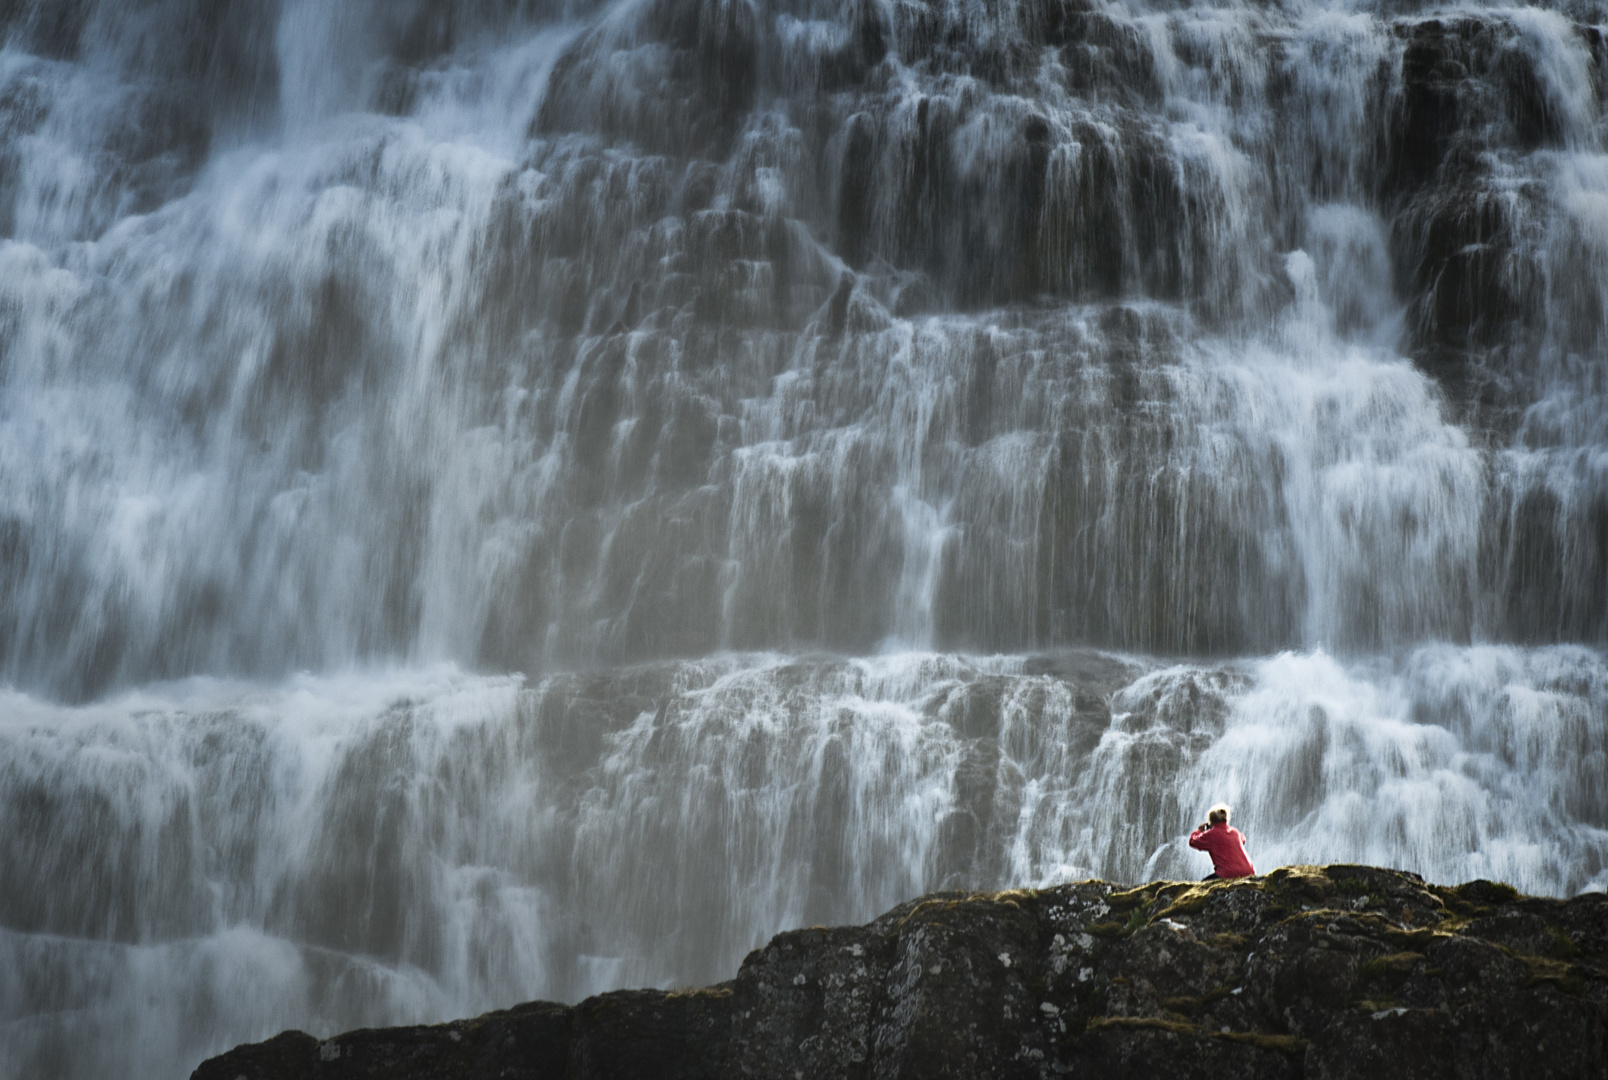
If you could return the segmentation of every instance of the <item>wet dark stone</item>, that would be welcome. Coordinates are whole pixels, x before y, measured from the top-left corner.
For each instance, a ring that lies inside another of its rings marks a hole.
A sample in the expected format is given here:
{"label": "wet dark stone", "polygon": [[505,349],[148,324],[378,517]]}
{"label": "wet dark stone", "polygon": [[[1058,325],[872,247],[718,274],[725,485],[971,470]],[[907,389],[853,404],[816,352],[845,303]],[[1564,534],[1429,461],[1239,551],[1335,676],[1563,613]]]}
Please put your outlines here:
{"label": "wet dark stone", "polygon": [[314,1075],[322,1064],[319,1053],[320,1041],[302,1031],[286,1031],[264,1042],[240,1047],[233,1051],[202,1063],[192,1075],[192,1080],[304,1080]]}
{"label": "wet dark stone", "polygon": [[1412,28],[1402,59],[1402,94],[1397,132],[1391,140],[1393,159],[1388,185],[1407,189],[1424,183],[1434,176],[1458,130],[1461,117],[1459,89],[1467,74],[1466,63],[1452,55],[1463,42],[1439,20],[1427,20]]}
{"label": "wet dark stone", "polygon": [[[301,1032],[288,1032],[250,1048],[251,1054],[226,1055],[203,1064],[192,1076],[193,1080],[372,1080],[407,1077],[422,1080],[467,1080],[489,1076],[514,1080],[533,1080],[569,1076],[601,1077],[620,1074],[603,1072],[566,1072],[583,1044],[585,1023],[573,1008],[546,1003],[533,1003],[467,1020],[431,1026],[355,1031],[321,1041]],[[679,1073],[661,1072],[640,1075],[680,1080]]]}
{"label": "wet dark stone", "polygon": [[727,1055],[730,1037],[730,989],[724,986],[705,990],[668,994],[658,991],[618,991],[591,998],[574,1007],[566,1078],[592,1080],[632,1077],[642,1080],[715,1080]]}
{"label": "wet dark stone", "polygon": [[1558,525],[1562,517],[1562,507],[1556,495],[1544,489],[1535,489],[1526,493],[1513,512],[1510,543],[1508,549],[1509,569],[1507,595],[1508,619],[1521,640],[1548,640],[1555,631],[1555,620],[1560,608],[1562,582]]}
{"label": "wet dark stone", "polygon": [[1367,1013],[1359,1011],[1341,1015],[1315,1033],[1310,1052],[1314,1067],[1307,1075],[1317,1080],[1371,1077],[1390,1077],[1405,1080],[1449,1080],[1461,1074],[1456,1071],[1452,1054],[1453,1036],[1451,1017],[1443,1011],[1391,1007]]}

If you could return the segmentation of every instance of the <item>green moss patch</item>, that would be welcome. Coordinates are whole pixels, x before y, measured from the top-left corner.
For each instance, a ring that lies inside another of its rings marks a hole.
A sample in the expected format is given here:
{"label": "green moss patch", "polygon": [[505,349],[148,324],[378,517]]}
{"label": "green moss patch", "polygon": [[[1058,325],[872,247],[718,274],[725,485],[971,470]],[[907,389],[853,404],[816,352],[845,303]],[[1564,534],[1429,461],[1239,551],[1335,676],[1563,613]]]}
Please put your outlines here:
{"label": "green moss patch", "polygon": [[1400,982],[1410,976],[1418,965],[1425,960],[1424,955],[1418,952],[1404,951],[1389,954],[1364,961],[1360,967],[1360,972],[1365,979],[1373,980],[1377,979],[1387,981],[1393,985]]}
{"label": "green moss patch", "polygon": [[1020,911],[1036,902],[1040,894],[1039,890],[1017,889],[990,893],[981,892],[935,896],[918,903],[899,921],[898,926],[901,930],[913,921],[931,922],[943,914],[970,907],[998,906]]}
{"label": "green moss patch", "polygon": [[1521,894],[1509,884],[1480,879],[1457,886],[1452,891],[1458,898],[1468,903],[1480,905],[1504,905],[1520,899]]}
{"label": "green moss patch", "polygon": [[1090,1021],[1087,1030],[1091,1031],[1106,1030],[1158,1030],[1180,1035],[1200,1035],[1205,1033],[1199,1026],[1190,1023],[1151,1017],[1132,1017],[1122,1016],[1096,1018]]}
{"label": "green moss patch", "polygon": [[1383,934],[1386,943],[1398,951],[1421,952],[1431,945],[1438,941],[1450,940],[1453,935],[1443,930],[1427,927],[1409,931],[1395,930]]}
{"label": "green moss patch", "polygon": [[1242,1043],[1290,1055],[1303,1055],[1309,1044],[1307,1040],[1295,1036],[1257,1033],[1253,1032],[1217,1032],[1211,1034],[1226,1041]]}
{"label": "green moss patch", "polygon": [[1324,868],[1318,866],[1299,865],[1278,868],[1266,877],[1266,888],[1276,892],[1297,894],[1306,899],[1320,902],[1336,891],[1334,882],[1329,878]]}
{"label": "green moss patch", "polygon": [[1584,977],[1580,969],[1563,961],[1548,957],[1520,956],[1530,971],[1526,986],[1531,987],[1544,983],[1553,983],[1562,991],[1573,996],[1581,996],[1585,993]]}
{"label": "green moss patch", "polygon": [[1136,888],[1111,894],[1105,900],[1113,913],[1122,913],[1146,906],[1154,900],[1159,890],[1164,886],[1173,883],[1157,882]]}
{"label": "green moss patch", "polygon": [[1191,915],[1201,912],[1215,896],[1234,890],[1247,890],[1264,891],[1263,884],[1253,879],[1243,878],[1223,881],[1196,883],[1175,890],[1167,894],[1172,902],[1160,914],[1164,917]]}
{"label": "green moss patch", "polygon": [[1197,997],[1184,996],[1164,998],[1159,1004],[1170,1011],[1187,1014],[1223,999],[1230,995],[1231,987],[1221,986]]}
{"label": "green moss patch", "polygon": [[1581,949],[1567,934],[1554,927],[1547,927],[1548,939],[1545,955],[1556,960],[1568,960],[1580,955]]}

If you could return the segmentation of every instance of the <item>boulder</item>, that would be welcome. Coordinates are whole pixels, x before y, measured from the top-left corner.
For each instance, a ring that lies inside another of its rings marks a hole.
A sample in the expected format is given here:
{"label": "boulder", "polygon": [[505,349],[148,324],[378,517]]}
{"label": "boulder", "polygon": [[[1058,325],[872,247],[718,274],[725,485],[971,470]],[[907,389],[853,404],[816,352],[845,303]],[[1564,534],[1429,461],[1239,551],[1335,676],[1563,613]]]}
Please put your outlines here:
{"label": "boulder", "polygon": [[865,926],[788,931],[748,956],[732,982],[696,991],[618,990],[569,1006],[539,1002],[448,1024],[352,1032],[321,1041],[298,1031],[234,1050],[200,1065],[191,1080],[452,1080],[493,1077],[528,1080],[891,1080],[939,1078],[1131,1077],[1346,1080],[1495,1077],[1599,1078],[1608,1074],[1608,896],[1590,893],[1566,900],[1525,897],[1505,885],[1481,881],[1445,888],[1398,870],[1340,865],[1280,868],[1263,877],[1217,882],[1157,882],[1131,889],[1100,881],[998,893],[942,892],[904,904]]}

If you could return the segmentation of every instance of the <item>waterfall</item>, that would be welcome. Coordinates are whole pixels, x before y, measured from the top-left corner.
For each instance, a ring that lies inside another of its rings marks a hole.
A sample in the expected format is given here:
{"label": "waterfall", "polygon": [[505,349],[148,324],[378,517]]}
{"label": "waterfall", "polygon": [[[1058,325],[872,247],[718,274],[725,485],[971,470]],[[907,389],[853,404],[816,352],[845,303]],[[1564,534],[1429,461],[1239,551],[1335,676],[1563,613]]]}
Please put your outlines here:
{"label": "waterfall", "polygon": [[273,1033],[440,1020],[528,1000],[728,979],[746,951],[786,927],[862,921],[924,890],[1204,874],[1180,838],[1213,800],[1230,801],[1257,865],[1356,860],[1558,895],[1608,887],[1608,17],[1601,4],[1164,3],[1160,0],[24,0],[0,5],[0,1077],[184,1076],[205,1055]]}

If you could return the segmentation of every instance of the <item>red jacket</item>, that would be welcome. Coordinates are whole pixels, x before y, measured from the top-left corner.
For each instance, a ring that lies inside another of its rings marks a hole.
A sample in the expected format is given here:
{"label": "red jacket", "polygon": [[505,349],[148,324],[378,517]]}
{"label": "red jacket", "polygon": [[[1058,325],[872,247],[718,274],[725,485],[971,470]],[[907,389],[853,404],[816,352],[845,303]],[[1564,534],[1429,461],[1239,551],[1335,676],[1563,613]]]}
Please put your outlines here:
{"label": "red jacket", "polygon": [[1199,829],[1191,834],[1188,844],[1193,848],[1208,852],[1211,856],[1216,874],[1221,878],[1235,878],[1255,875],[1255,870],[1244,850],[1244,836],[1225,822],[1209,828]]}

